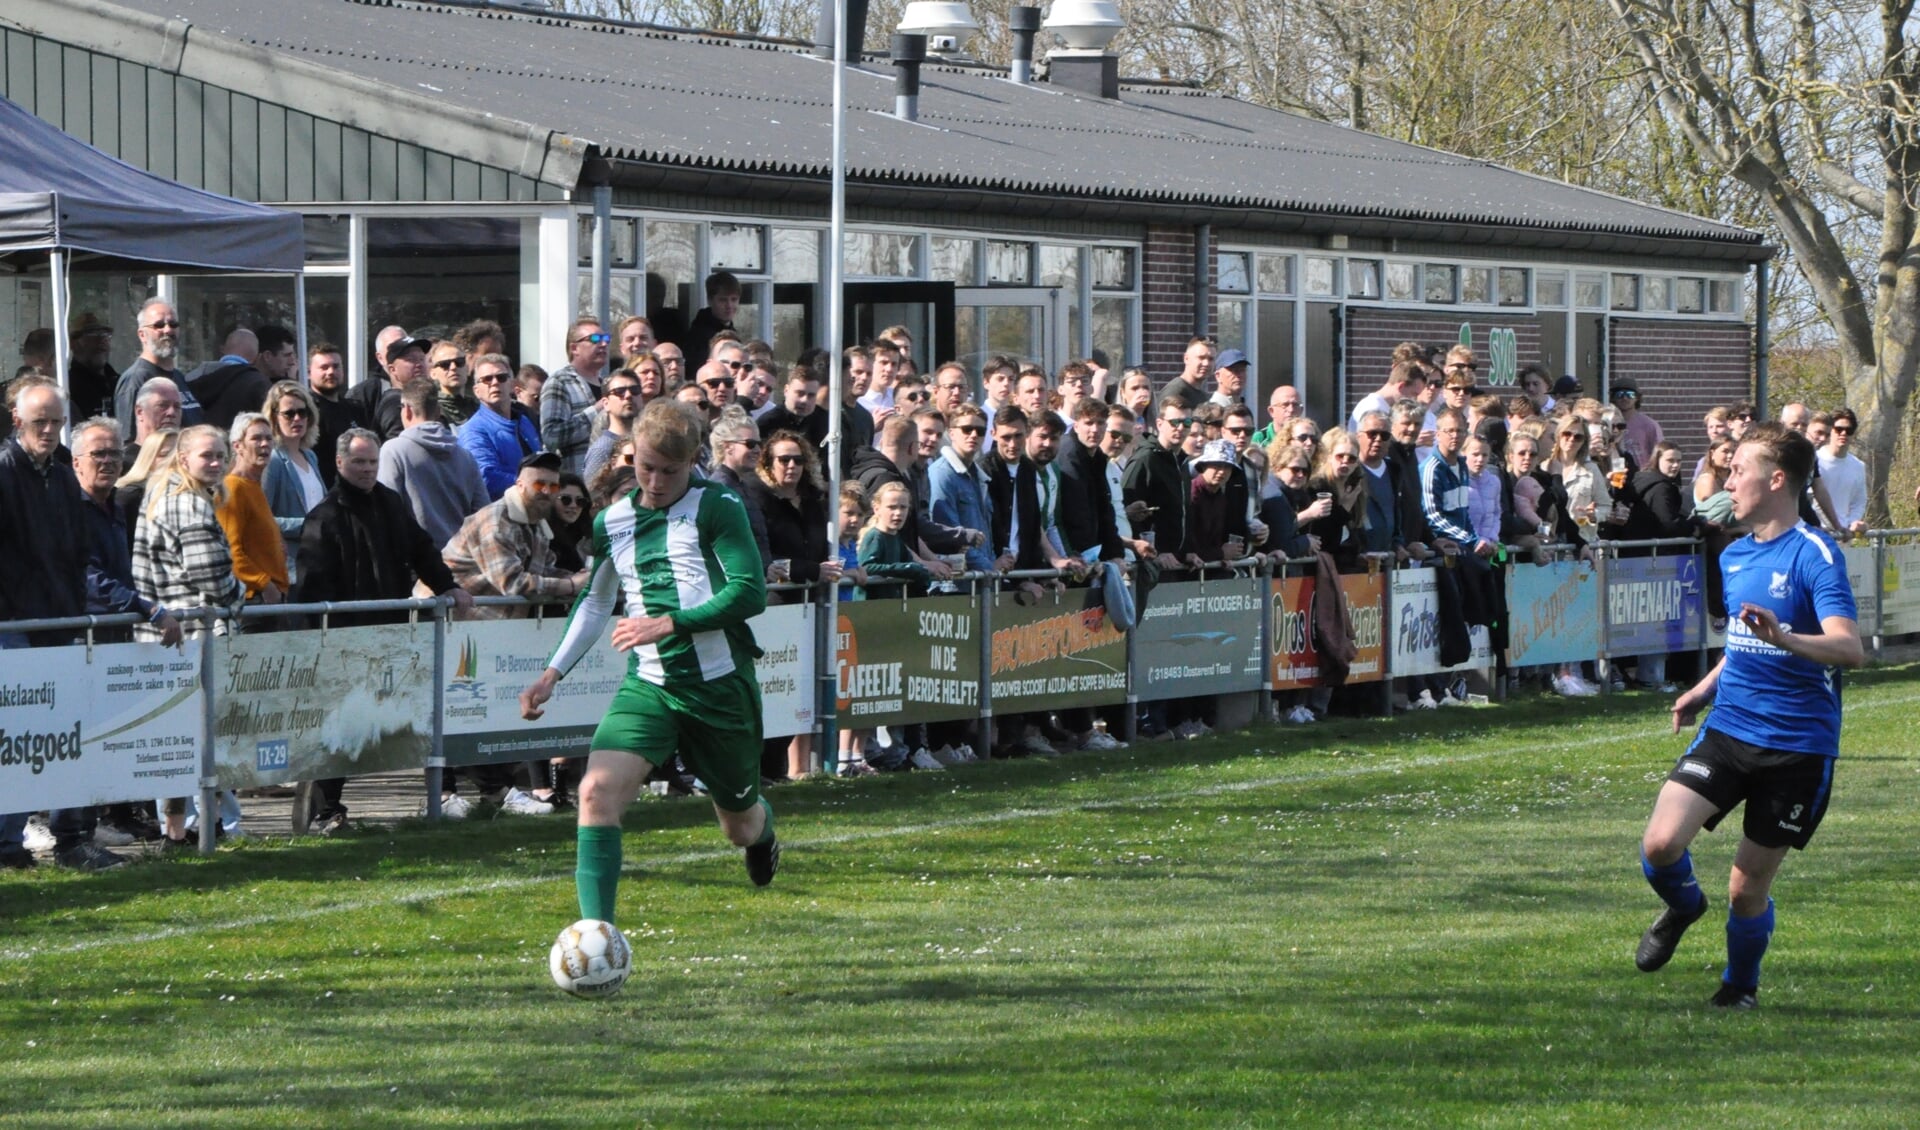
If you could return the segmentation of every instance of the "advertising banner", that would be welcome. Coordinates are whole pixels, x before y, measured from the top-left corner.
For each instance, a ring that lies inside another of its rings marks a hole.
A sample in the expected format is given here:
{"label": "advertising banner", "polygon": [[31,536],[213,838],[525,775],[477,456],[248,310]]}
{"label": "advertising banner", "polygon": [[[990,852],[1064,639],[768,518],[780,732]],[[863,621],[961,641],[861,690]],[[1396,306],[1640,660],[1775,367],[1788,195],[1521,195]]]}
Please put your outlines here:
{"label": "advertising banner", "polygon": [[[1068,589],[1056,598],[1049,596],[1034,605],[1021,605],[1005,593],[998,596],[993,611],[991,650],[992,695],[996,714],[1110,704],[1125,701],[1127,689],[1126,636],[1110,624],[1098,592],[1090,589]],[[1157,590],[1150,595],[1149,605],[1160,597]]]}
{"label": "advertising banner", "polygon": [[[1313,642],[1312,619],[1317,582],[1312,576],[1271,580],[1269,599],[1273,647],[1268,685],[1275,690],[1320,686],[1320,656]],[[1379,573],[1343,575],[1341,581],[1350,609],[1357,651],[1346,684],[1380,681],[1384,675],[1383,597],[1387,579]]]}
{"label": "advertising banner", "polygon": [[[1920,545],[1889,545],[1884,546],[1883,569],[1883,593],[1880,608],[1881,634],[1891,636],[1920,632]],[[1856,602],[1859,595],[1856,588]]]}
{"label": "advertising banner", "polygon": [[952,721],[979,716],[980,641],[978,637],[978,611],[971,596],[945,596],[903,602],[898,600],[856,601],[839,605],[836,683],[838,723],[848,730],[914,722]]}
{"label": "advertising banner", "polygon": [[228,636],[215,640],[209,681],[216,698],[215,735],[216,773],[223,788],[237,789],[305,780],[423,768],[430,753],[434,633],[430,623],[416,623]]}
{"label": "advertising banner", "polygon": [[1857,608],[1857,622],[1860,635],[1867,638],[1880,633],[1878,604],[1874,572],[1877,558],[1874,548],[1868,545],[1842,547],[1847,573]]}
{"label": "advertising banner", "polygon": [[[517,696],[544,670],[565,628],[564,618],[536,619],[457,622],[449,625],[443,730],[446,758],[450,766],[586,755],[594,731],[627,672],[628,658],[611,645],[611,628],[557,687],[540,720],[522,720]],[[812,730],[815,660],[812,639],[814,612],[812,605],[773,606],[749,623],[763,655],[755,665],[762,692],[765,737],[787,736]]]}
{"label": "advertising banner", "polygon": [[1607,610],[1606,653],[1611,657],[1660,654],[1695,650],[1703,644],[1703,610],[1705,595],[1700,555],[1619,558],[1608,561],[1604,598]]}
{"label": "advertising banner", "polygon": [[1591,660],[1599,654],[1600,639],[1598,578],[1591,562],[1555,560],[1544,565],[1517,563],[1510,565],[1506,585],[1510,620],[1508,662],[1511,667],[1553,665]]}
{"label": "advertising banner", "polygon": [[1139,611],[1135,634],[1133,686],[1140,701],[1251,691],[1264,686],[1260,613],[1264,580],[1251,577],[1203,583],[1196,581],[1159,584],[1151,589],[1146,607]]}
{"label": "advertising banner", "polygon": [[1434,567],[1395,569],[1390,584],[1390,636],[1392,643],[1391,673],[1396,677],[1437,673],[1448,670],[1462,671],[1490,666],[1493,662],[1487,628],[1482,626],[1470,628],[1471,654],[1467,660],[1450,668],[1441,666],[1438,581]]}
{"label": "advertising banner", "polygon": [[121,644],[0,650],[0,792],[9,811],[34,811],[197,793],[204,703],[200,680],[198,644],[190,640],[184,653],[156,644]]}
{"label": "advertising banner", "polygon": [[813,731],[815,723],[815,701],[819,692],[814,631],[818,609],[812,604],[771,606],[749,623],[762,654],[755,665],[762,697],[764,737],[784,737]]}
{"label": "advertising banner", "polygon": [[478,620],[448,624],[444,690],[443,745],[449,766],[585,755],[591,736],[626,673],[628,658],[611,647],[611,627],[557,686],[539,721],[523,721],[517,696],[543,672],[565,629],[565,618]]}

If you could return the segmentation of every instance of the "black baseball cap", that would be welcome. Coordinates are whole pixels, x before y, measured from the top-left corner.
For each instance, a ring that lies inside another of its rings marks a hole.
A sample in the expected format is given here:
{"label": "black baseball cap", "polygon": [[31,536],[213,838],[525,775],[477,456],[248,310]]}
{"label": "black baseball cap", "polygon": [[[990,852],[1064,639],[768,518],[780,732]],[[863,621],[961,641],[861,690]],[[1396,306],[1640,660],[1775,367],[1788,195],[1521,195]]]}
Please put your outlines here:
{"label": "black baseball cap", "polygon": [[564,463],[560,454],[552,451],[541,451],[528,454],[517,464],[520,471],[530,468],[558,472],[563,469]]}
{"label": "black baseball cap", "polygon": [[434,344],[432,339],[413,337],[409,336],[398,339],[391,343],[386,349],[384,358],[388,363],[396,360],[410,350],[416,347],[429,352]]}

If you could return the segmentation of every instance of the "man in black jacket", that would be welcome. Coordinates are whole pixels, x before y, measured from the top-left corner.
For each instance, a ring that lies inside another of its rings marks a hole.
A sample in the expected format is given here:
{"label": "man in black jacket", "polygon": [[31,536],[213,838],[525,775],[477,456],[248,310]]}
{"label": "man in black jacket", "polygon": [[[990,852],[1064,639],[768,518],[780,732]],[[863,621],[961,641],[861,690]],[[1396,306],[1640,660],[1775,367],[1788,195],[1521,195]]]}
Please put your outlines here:
{"label": "man in black jacket", "polygon": [[251,329],[236,327],[229,331],[222,345],[222,355],[218,360],[206,362],[187,375],[188,386],[202,406],[205,422],[227,430],[240,412],[259,412],[266,399],[271,383],[256,365],[259,354],[259,340]]}
{"label": "man in black jacket", "polygon": [[1061,440],[1057,462],[1062,494],[1057,523],[1068,554],[1088,560],[1089,551],[1094,551],[1091,561],[1124,560],[1126,547],[1121,543],[1106,474],[1107,457],[1101,449],[1109,408],[1103,401],[1088,397],[1075,404],[1071,428]]}
{"label": "man in black jacket", "polygon": [[[343,434],[337,445],[337,479],[333,488],[308,516],[301,532],[293,600],[298,603],[410,598],[417,578],[437,595],[449,596],[456,610],[472,609],[472,596],[456,584],[437,547],[415,519],[405,498],[378,482],[380,440],[372,431],[355,427]],[[323,834],[345,826],[346,810],[340,800],[345,778],[317,781],[311,821],[318,821]],[[333,626],[405,622],[406,612],[336,614],[328,619]]]}
{"label": "man in black jacket", "polygon": [[[85,614],[90,541],[86,502],[72,468],[57,457],[66,416],[66,400],[59,387],[44,378],[21,378],[33,382],[16,393],[16,432],[0,445],[0,544],[9,548],[0,558],[0,621],[77,617]],[[97,871],[125,862],[93,844],[94,817],[92,808],[69,808],[50,813],[56,861],[65,866]],[[0,815],[0,867],[32,867],[33,859],[22,843],[28,813]],[[73,642],[80,633],[71,629],[32,633],[0,632],[0,648],[56,646]]]}
{"label": "man in black jacket", "polygon": [[1162,569],[1179,568],[1184,558],[1196,568],[1201,561],[1187,551],[1187,511],[1191,495],[1191,477],[1182,460],[1181,447],[1191,420],[1191,410],[1176,399],[1164,398],[1156,404],[1153,434],[1144,438],[1127,467],[1122,489],[1130,512],[1136,502],[1148,508],[1144,518],[1135,520],[1135,532],[1146,532]]}

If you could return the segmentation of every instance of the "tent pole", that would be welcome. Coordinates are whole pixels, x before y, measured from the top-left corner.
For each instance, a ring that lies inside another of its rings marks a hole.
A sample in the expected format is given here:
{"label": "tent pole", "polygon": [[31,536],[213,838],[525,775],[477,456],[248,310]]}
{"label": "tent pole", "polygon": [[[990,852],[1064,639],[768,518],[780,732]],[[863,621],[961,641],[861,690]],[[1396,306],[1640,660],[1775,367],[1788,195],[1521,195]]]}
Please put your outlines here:
{"label": "tent pole", "polygon": [[50,281],[53,309],[53,337],[55,352],[55,379],[64,398],[69,400],[68,419],[62,430],[62,443],[70,442],[70,430],[73,423],[70,401],[70,346],[69,335],[70,317],[68,288],[69,284],[67,253],[55,249],[50,255]]}
{"label": "tent pole", "polygon": [[[847,464],[843,426],[843,288],[845,220],[845,70],[849,53],[846,3],[834,4],[834,52],[832,72],[832,135],[829,247],[827,258],[828,328],[829,489],[827,495],[828,539],[831,553],[839,554],[838,500],[842,479],[841,468]],[[821,615],[816,630],[821,640],[817,712],[820,740],[817,754],[820,764],[838,772],[839,722],[837,716],[838,584],[826,584],[821,595]]]}
{"label": "tent pole", "polygon": [[297,355],[296,363],[300,375],[298,379],[304,384],[307,365],[308,336],[307,331],[307,304],[304,271],[294,275],[295,332]]}

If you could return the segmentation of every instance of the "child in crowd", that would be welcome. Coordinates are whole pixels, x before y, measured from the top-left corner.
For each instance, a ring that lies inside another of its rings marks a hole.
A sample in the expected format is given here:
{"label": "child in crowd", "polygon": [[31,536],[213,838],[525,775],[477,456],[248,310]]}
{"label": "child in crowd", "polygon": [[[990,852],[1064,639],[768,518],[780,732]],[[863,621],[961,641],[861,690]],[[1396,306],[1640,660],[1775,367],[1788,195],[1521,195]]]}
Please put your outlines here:
{"label": "child in crowd", "polygon": [[[872,513],[859,538],[858,565],[868,576],[867,598],[876,600],[918,595],[932,578],[929,570],[912,557],[899,535],[906,523],[912,502],[910,493],[904,483],[892,482],[880,485],[872,497]],[[887,578],[891,583],[873,584],[875,578]]]}
{"label": "child in crowd", "polygon": [[1477,436],[1466,440],[1462,449],[1468,472],[1469,493],[1469,513],[1475,537],[1498,545],[1502,541],[1503,485],[1500,475],[1491,462],[1491,449],[1486,440]]}
{"label": "child in crowd", "polygon": [[[858,482],[842,483],[839,499],[837,551],[844,568],[838,596],[840,601],[847,602],[867,599],[861,587],[866,578],[859,561],[859,536],[870,515],[866,491]],[[858,729],[842,727],[839,732],[838,773],[843,776],[873,775],[876,771],[867,761],[866,751],[875,736],[872,728]]]}

